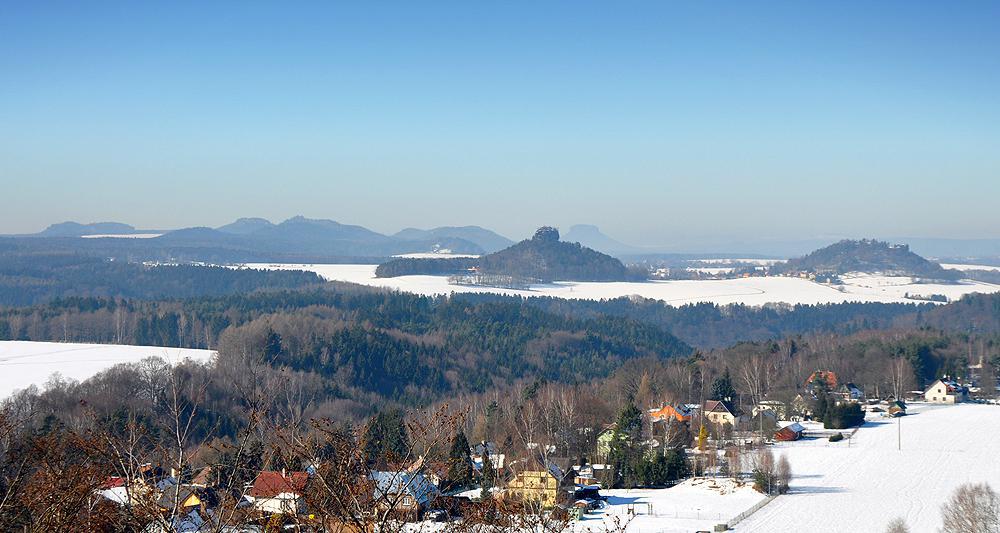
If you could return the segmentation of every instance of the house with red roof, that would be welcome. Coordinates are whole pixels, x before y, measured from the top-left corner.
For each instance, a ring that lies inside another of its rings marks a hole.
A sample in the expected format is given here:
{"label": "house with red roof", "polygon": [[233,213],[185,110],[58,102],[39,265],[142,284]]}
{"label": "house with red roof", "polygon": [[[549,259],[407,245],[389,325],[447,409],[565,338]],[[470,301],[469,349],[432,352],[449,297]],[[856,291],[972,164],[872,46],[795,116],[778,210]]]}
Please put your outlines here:
{"label": "house with red roof", "polygon": [[297,514],[305,511],[305,493],[309,478],[308,472],[287,472],[283,469],[282,471],[263,471],[258,474],[249,493],[248,498],[256,510],[263,513],[278,514]]}
{"label": "house with red roof", "polygon": [[827,391],[836,391],[838,384],[837,374],[831,371],[817,370],[811,374],[805,383],[805,388],[810,389],[817,381],[825,383]]}
{"label": "house with red roof", "polygon": [[774,438],[779,441],[794,441],[801,438],[805,429],[802,425],[797,422],[795,422],[780,429],[775,433]]}

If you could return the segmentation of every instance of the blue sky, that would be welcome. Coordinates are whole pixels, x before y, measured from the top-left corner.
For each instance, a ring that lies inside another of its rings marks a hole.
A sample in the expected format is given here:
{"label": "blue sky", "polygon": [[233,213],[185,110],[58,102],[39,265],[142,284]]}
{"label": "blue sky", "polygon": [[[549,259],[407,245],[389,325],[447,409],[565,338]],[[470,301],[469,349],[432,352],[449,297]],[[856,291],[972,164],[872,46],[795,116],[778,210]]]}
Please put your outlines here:
{"label": "blue sky", "polygon": [[854,236],[1000,237],[1000,4],[993,2],[680,3],[482,2],[161,3],[25,2],[0,9],[0,179],[6,192],[0,233],[37,231],[52,222],[113,220],[154,228],[223,224],[241,216],[263,216],[277,221],[297,214],[364,225],[385,233],[412,226],[479,224],[519,238],[541,224],[593,223],[625,242],[663,244],[701,239],[736,240]]}

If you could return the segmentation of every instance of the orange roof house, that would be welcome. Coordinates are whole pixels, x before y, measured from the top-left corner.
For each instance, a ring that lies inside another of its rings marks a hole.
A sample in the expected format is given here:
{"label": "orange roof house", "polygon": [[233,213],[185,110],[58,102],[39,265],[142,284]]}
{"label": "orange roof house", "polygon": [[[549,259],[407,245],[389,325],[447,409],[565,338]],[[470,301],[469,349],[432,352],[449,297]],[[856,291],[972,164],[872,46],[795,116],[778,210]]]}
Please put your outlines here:
{"label": "orange roof house", "polygon": [[671,405],[666,405],[658,409],[652,409],[648,412],[653,421],[663,421],[672,418],[677,421],[682,422],[687,422],[691,420],[691,413],[687,408],[683,407],[678,408]]}
{"label": "orange roof house", "polygon": [[826,383],[828,390],[832,391],[837,388],[838,382],[836,372],[817,370],[811,374],[804,384],[806,388],[810,387],[815,381],[821,381]]}

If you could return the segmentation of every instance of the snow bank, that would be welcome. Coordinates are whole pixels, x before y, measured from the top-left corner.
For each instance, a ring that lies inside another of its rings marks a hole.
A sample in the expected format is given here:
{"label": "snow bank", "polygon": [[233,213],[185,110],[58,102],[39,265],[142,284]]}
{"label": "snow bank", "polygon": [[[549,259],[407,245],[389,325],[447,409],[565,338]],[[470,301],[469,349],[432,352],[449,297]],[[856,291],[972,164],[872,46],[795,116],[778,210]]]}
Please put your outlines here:
{"label": "snow bank", "polygon": [[208,361],[215,355],[216,351],[191,349],[139,346],[17,341],[0,341],[0,399],[5,398],[17,391],[32,385],[42,387],[54,372],[63,378],[81,381],[117,364],[138,361],[154,355],[174,364],[187,359],[199,361]]}

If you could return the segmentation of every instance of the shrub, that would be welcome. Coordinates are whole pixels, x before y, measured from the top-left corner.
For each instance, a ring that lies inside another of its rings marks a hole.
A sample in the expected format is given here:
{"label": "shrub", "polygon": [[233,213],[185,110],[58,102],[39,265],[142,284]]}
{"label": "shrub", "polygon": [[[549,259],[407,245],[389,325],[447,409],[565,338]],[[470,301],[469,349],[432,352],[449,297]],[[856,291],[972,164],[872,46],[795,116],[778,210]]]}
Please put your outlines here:
{"label": "shrub", "polygon": [[829,439],[830,442],[838,442],[843,440],[844,438],[843,434],[838,432],[830,436]]}

